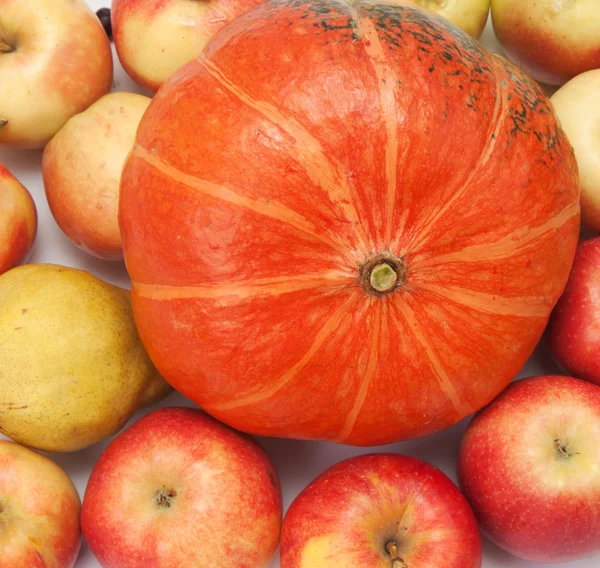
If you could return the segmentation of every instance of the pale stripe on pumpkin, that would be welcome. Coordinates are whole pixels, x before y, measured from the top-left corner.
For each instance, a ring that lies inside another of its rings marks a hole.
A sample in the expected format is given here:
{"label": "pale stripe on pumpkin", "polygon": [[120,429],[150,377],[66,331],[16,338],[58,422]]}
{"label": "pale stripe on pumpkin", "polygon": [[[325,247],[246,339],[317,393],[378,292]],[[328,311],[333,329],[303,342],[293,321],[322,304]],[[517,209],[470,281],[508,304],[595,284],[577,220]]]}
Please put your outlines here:
{"label": "pale stripe on pumpkin", "polygon": [[292,226],[302,233],[326,244],[345,257],[348,257],[349,250],[322,233],[307,219],[283,205],[273,201],[258,201],[240,195],[228,187],[206,181],[185,173],[137,144],[133,150],[132,155],[139,158],[173,180],[214,198],[248,209],[254,212]]}
{"label": "pale stripe on pumpkin", "polygon": [[367,234],[354,204],[353,189],[344,173],[344,169],[341,164],[327,158],[319,141],[301,124],[293,118],[286,116],[273,105],[263,101],[256,100],[227,78],[215,64],[201,55],[198,59],[210,75],[232,94],[249,107],[260,113],[295,140],[295,154],[290,154],[305,170],[313,183],[325,191],[333,203],[337,204],[343,212],[347,220],[355,227],[358,234],[359,240],[356,244],[360,252],[364,254],[373,249],[374,244]]}

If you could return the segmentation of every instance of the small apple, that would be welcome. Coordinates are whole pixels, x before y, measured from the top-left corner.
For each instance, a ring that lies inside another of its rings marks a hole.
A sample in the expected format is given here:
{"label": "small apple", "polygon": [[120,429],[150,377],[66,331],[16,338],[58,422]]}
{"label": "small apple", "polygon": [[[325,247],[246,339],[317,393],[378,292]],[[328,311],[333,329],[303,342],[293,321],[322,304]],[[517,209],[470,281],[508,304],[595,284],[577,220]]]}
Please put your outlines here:
{"label": "small apple", "polygon": [[412,0],[415,4],[429,9],[441,15],[454,24],[462,29],[474,38],[479,38],[484,30],[487,21],[490,8],[490,0]]}
{"label": "small apple", "polygon": [[82,510],[82,529],[87,542],[103,568],[156,568],[163,567],[266,568],[277,549],[281,522],[281,499],[279,482],[275,470],[261,447],[250,438],[223,425],[196,409],[171,407],[157,410],[147,415],[117,436],[104,451],[93,469],[85,493]]}
{"label": "small apple", "polygon": [[114,41],[121,64],[135,82],[155,92],[176,70],[199,55],[204,46],[213,35],[230,21],[251,9],[264,3],[265,0],[112,0],[112,29]]}
{"label": "small apple", "polygon": [[600,385],[600,236],[582,242],[578,245],[571,273],[564,292],[552,312],[546,332],[546,341],[554,357],[561,366],[574,376]]}
{"label": "small apple", "polygon": [[561,85],[570,79],[583,72],[600,67],[600,7],[597,0],[491,0],[492,23],[496,37],[509,58],[514,61],[537,80],[548,85]]}
{"label": "small apple", "polygon": [[77,491],[67,474],[55,463],[34,451],[12,442],[0,440],[0,567],[5,568],[70,568],[74,566],[81,545],[81,533],[79,524],[80,500]]}
{"label": "small apple", "polygon": [[83,0],[0,0],[0,114],[0,145],[35,148],[44,146],[70,117],[82,111],[110,89],[113,75],[112,54],[109,41],[97,17]]}
{"label": "small apple", "polygon": [[396,454],[374,454],[359,456],[336,464],[317,477],[292,503],[283,522],[281,541],[281,568],[338,568],[342,567],[363,568],[408,568],[420,566],[452,568],[479,568],[482,561],[481,542],[475,518],[464,497],[448,477],[434,466],[416,459]]}
{"label": "small apple", "polygon": [[490,404],[475,415],[466,432],[461,445],[458,466],[460,484],[474,511],[484,533],[499,546],[519,557],[536,562],[564,562],[584,557],[600,551],[600,387],[571,377],[540,376],[514,382]]}
{"label": "small apple", "polygon": [[77,246],[98,257],[109,260],[122,260],[123,256],[118,218],[119,187],[122,167],[133,145],[137,128],[142,117],[151,100],[147,97],[130,93],[111,93],[101,98],[83,112],[71,118],[45,148],[42,163],[42,172],[48,204],[55,219],[62,230]]}
{"label": "small apple", "polygon": [[27,257],[33,245],[37,230],[37,213],[35,204],[27,189],[0,163],[0,274],[5,272],[23,262]]}
{"label": "small apple", "polygon": [[[600,129],[600,68],[580,74],[569,81],[552,95],[551,100],[563,128],[574,148],[579,168],[581,191],[581,211],[583,224],[600,233],[600,137],[598,133]],[[600,36],[600,19],[598,29]]]}

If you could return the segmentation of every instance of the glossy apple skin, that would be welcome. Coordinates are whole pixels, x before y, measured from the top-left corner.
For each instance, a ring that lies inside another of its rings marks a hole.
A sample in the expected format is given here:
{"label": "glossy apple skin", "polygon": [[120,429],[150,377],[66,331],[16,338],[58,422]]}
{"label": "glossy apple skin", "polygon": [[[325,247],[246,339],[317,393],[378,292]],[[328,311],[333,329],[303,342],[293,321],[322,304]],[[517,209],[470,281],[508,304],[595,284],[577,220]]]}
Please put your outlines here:
{"label": "glossy apple skin", "polygon": [[114,41],[121,64],[134,81],[152,91],[156,91],[167,78],[183,65],[196,57],[211,37],[234,18],[263,3],[266,0],[113,0],[111,16]]}
{"label": "glossy apple skin", "polygon": [[547,344],[558,363],[572,375],[600,385],[600,237],[582,241],[578,246],[572,270],[565,290],[552,313],[546,333]]}
{"label": "glossy apple skin", "polygon": [[102,97],[83,112],[71,118],[46,147],[43,154],[42,171],[48,204],[55,219],[62,230],[75,244],[90,254],[106,260],[122,260],[123,256],[118,218],[119,187],[122,167],[133,144],[138,125],[151,100],[147,97],[131,93],[114,92]]}
{"label": "glossy apple skin", "polygon": [[583,73],[572,79],[554,93],[551,99],[556,113],[564,130],[573,146],[577,160],[579,169],[581,189],[581,210],[582,222],[588,227],[600,233],[600,138],[598,134],[600,130],[600,69],[595,69],[590,71]]}
{"label": "glossy apple skin", "polygon": [[[87,542],[103,568],[256,568],[267,567],[277,547],[281,522],[281,495],[277,475],[267,456],[257,443],[212,419],[196,409],[171,407],[154,411],[118,435],[105,450],[92,471],[85,493],[82,510],[82,529]],[[160,491],[170,493],[170,506],[159,506],[155,501]]]}
{"label": "glossy apple skin", "polygon": [[113,77],[112,54],[109,41],[98,19],[84,0],[0,0],[1,39],[16,50],[6,53],[0,52],[0,118],[9,121],[0,131],[0,145],[34,148],[43,147],[70,117],[82,111],[110,89]]}
{"label": "glossy apple skin", "polygon": [[600,409],[600,387],[571,377],[540,376],[514,382],[488,406],[475,415],[466,432],[461,445],[458,466],[460,484],[474,511],[484,533],[499,546],[519,557],[536,562],[554,562],[574,560],[600,551]]}
{"label": "glossy apple skin", "polygon": [[373,454],[356,457],[339,463],[324,472],[299,494],[286,513],[282,529],[280,568],[395,568],[392,558],[386,551],[386,544],[393,541],[397,544],[399,555],[408,567],[431,568],[476,568],[481,566],[481,544],[477,524],[466,500],[448,477],[434,466],[416,459],[396,454]]}
{"label": "glossy apple skin", "polygon": [[12,442],[0,440],[0,567],[5,568],[70,568],[74,566],[81,545],[81,533],[79,525],[80,501],[77,491],[67,474],[51,460],[34,451]]}
{"label": "glossy apple skin", "polygon": [[37,231],[37,212],[35,204],[30,194],[24,186],[9,172],[7,168],[0,164],[0,274],[1,274],[25,261],[34,243]]}
{"label": "glossy apple skin", "polygon": [[570,79],[583,72],[600,67],[600,10],[597,0],[538,0],[534,2],[530,0],[492,0],[491,9],[494,31],[507,56],[540,82],[551,85],[561,85]]}
{"label": "glossy apple skin", "polygon": [[479,38],[484,30],[487,21],[490,8],[490,0],[413,0],[414,3],[418,5],[438,13],[462,29],[473,37]]}

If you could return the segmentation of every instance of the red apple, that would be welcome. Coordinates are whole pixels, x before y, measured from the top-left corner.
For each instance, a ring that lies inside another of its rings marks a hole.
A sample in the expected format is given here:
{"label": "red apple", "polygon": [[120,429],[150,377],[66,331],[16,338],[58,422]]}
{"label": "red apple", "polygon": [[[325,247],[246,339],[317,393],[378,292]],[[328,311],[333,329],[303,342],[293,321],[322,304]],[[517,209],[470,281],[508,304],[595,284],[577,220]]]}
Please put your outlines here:
{"label": "red apple", "polygon": [[510,59],[514,61],[540,82],[552,85],[560,85],[583,72],[600,67],[600,6],[597,0],[491,0],[492,22],[497,39]]}
{"label": "red apple", "polygon": [[466,431],[460,450],[458,469],[460,483],[473,508],[484,533],[499,546],[524,559],[541,562],[569,561],[600,552],[600,387],[574,378],[555,376],[541,376],[514,382],[489,405],[476,415]]}
{"label": "red apple", "polygon": [[166,408],[152,412],[118,435],[105,450],[92,471],[85,493],[82,510],[82,530],[91,549],[104,568],[165,568],[206,566],[212,568],[260,568],[268,565],[277,547],[281,521],[281,499],[278,478],[267,456],[255,441],[219,423],[198,410],[187,408]]}
{"label": "red apple", "polygon": [[112,29],[115,44],[120,61],[125,70],[137,83],[154,91],[180,67],[198,56],[204,46],[215,33],[236,17],[261,4],[266,0],[112,0]]}
{"label": "red apple", "polygon": [[415,568],[419,566],[451,568],[477,568],[481,566],[481,544],[477,524],[466,500],[448,477],[434,466],[413,458],[392,454],[375,454],[356,457],[339,463],[324,472],[294,500],[284,519],[281,540],[281,568],[338,568],[342,567],[363,568]]}
{"label": "red apple", "polygon": [[74,566],[81,543],[81,534],[79,525],[80,499],[72,481],[61,468],[49,459],[32,450],[11,442],[0,440],[0,567],[5,568],[70,568]]}
{"label": "red apple", "polygon": [[77,246],[98,257],[109,260],[122,260],[123,256],[118,218],[119,187],[122,167],[133,144],[138,125],[151,100],[147,97],[131,93],[115,92],[102,97],[83,112],[71,118],[46,147],[43,154],[42,171],[48,204],[55,219],[62,230]]}
{"label": "red apple", "polygon": [[0,112],[0,144],[23,147],[43,147],[70,117],[82,111],[110,89],[112,82],[112,54],[109,41],[100,22],[84,0],[0,0]]}
{"label": "red apple", "polygon": [[578,245],[571,273],[567,285],[550,318],[546,333],[546,339],[549,347],[557,362],[571,374],[577,377],[600,385],[600,236],[583,242]]}
{"label": "red apple", "polygon": [[35,204],[27,189],[0,163],[0,274],[1,274],[23,262],[29,253],[33,245],[37,230],[37,213]]}

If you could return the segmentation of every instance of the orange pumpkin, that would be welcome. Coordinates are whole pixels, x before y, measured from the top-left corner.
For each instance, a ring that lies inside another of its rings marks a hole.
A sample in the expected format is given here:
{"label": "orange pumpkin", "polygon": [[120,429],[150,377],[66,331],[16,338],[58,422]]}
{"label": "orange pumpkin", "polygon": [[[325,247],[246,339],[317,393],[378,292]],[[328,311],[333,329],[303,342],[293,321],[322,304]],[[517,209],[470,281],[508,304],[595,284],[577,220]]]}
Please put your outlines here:
{"label": "orange pumpkin", "polygon": [[238,429],[264,435],[327,440],[369,446],[422,435],[446,428],[490,401],[515,376],[534,349],[566,281],[579,235],[579,179],[573,152],[542,90],[517,67],[485,51],[478,43],[440,17],[410,6],[328,0],[272,1],[236,20],[215,37],[198,60],[178,71],[157,94],[143,120],[122,178],[120,220],[137,324],[154,363],[173,386],[211,414]]}

